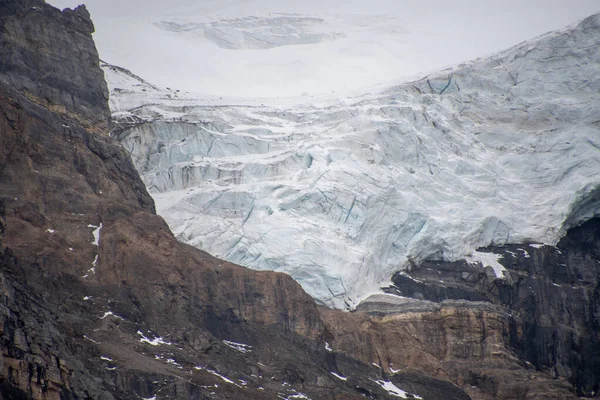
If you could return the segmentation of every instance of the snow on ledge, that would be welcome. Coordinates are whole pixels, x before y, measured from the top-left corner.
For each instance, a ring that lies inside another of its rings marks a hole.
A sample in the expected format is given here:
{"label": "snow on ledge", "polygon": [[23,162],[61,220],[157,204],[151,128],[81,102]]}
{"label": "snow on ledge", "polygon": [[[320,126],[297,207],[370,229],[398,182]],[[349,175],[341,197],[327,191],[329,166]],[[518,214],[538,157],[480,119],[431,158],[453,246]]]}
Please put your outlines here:
{"label": "snow on ledge", "polygon": [[105,319],[106,317],[111,316],[117,319],[124,320],[124,318],[115,314],[111,311],[106,311],[102,317],[99,317],[99,319]]}
{"label": "snow on ledge", "polygon": [[503,257],[502,255],[491,253],[474,251],[471,256],[467,258],[467,261],[472,264],[477,264],[481,263],[484,268],[488,266],[492,267],[495,273],[496,277],[501,278],[505,277],[503,272],[507,270],[500,264],[498,260]]}
{"label": "snow on ledge", "polygon": [[337,378],[343,381],[347,381],[347,378],[343,376],[336,374],[338,373],[332,372],[331,371],[329,372]]}
{"label": "snow on ledge", "polygon": [[242,353],[248,353],[252,351],[252,346],[245,344],[233,342],[234,341],[223,340],[223,343],[229,347],[230,347]]}
{"label": "snow on ledge", "polygon": [[529,246],[534,248],[539,249],[547,245],[543,244],[529,244]]}
{"label": "snow on ledge", "polygon": [[410,398],[422,399],[423,398],[419,396],[414,394],[411,394],[412,397],[408,397],[408,393],[394,385],[393,383],[389,381],[378,380],[373,382],[377,383],[379,385],[390,394],[393,396],[407,399]]}
{"label": "snow on ledge", "polygon": [[94,241],[90,242],[94,245],[97,246],[99,246],[100,234],[101,228],[102,230],[103,225],[101,222],[99,226],[98,226],[91,224],[88,225],[89,228],[95,228],[93,232],[92,233],[94,237]]}
{"label": "snow on ledge", "polygon": [[137,334],[141,336],[140,342],[145,343],[147,343],[153,346],[166,345],[171,345],[173,344],[169,342],[165,342],[162,337],[156,337],[153,339],[148,339],[142,332],[138,330]]}

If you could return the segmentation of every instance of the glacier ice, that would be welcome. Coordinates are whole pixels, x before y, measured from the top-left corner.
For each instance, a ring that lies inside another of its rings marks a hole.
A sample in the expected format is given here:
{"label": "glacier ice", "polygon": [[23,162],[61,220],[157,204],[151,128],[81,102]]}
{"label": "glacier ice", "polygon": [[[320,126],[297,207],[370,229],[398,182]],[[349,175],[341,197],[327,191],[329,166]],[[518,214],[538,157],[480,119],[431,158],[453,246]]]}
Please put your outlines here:
{"label": "glacier ice", "polygon": [[600,213],[600,51],[600,15],[595,15],[574,26],[519,45],[497,55],[467,63],[409,83],[353,97],[322,99],[306,105],[299,101],[204,99],[156,88],[109,65],[104,66],[111,91],[111,105],[115,118],[123,124],[118,136],[129,152],[164,218],[179,239],[222,258],[256,269],[290,273],[315,298],[334,308],[351,307],[389,281],[394,272],[425,259],[453,260],[476,256],[477,247],[510,243],[555,243],[568,228]]}

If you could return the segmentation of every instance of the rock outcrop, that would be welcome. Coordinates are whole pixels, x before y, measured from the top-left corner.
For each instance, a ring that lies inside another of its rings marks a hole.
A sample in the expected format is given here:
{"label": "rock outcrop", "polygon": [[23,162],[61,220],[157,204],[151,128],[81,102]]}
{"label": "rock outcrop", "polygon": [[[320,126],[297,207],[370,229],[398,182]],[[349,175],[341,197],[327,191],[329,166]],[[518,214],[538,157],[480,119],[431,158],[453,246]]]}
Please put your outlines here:
{"label": "rock outcrop", "polygon": [[[408,272],[397,273],[393,278],[394,286],[386,289],[391,293],[412,298],[383,303],[374,302],[363,305],[369,313],[385,316],[399,312],[435,312],[443,314],[455,309],[457,304],[467,313],[475,313],[489,320],[478,322],[469,332],[477,332],[476,326],[486,327],[479,343],[487,349],[488,354],[495,354],[501,349],[508,349],[511,354],[504,354],[546,372],[555,377],[568,379],[575,387],[579,395],[594,395],[600,388],[600,269],[600,219],[595,218],[572,230],[555,246],[531,244],[487,248],[481,250],[498,258],[505,269],[503,278],[498,278],[490,266],[464,261],[448,263],[434,261],[415,266]],[[493,318],[496,324],[491,330],[489,321]],[[463,354],[473,353],[472,349],[464,349]],[[483,354],[487,351],[482,347],[478,353]]]}
{"label": "rock outcrop", "polygon": [[[156,215],[154,205],[124,148],[108,135],[109,113],[98,56],[91,39],[93,26],[85,9],[59,11],[41,1],[0,1],[0,233],[0,397],[8,399],[296,399],[423,398],[427,399],[512,398],[572,398],[576,391],[590,395],[595,386],[595,311],[581,311],[581,306],[597,306],[597,279],[593,268],[597,263],[598,241],[575,229],[565,240],[574,278],[558,274],[553,282],[585,285],[581,297],[570,297],[562,302],[535,297],[536,309],[524,307],[520,288],[509,303],[480,288],[501,284],[490,277],[453,274],[472,283],[468,291],[478,294],[476,299],[430,293],[395,279],[396,288],[420,299],[408,300],[385,294],[348,313],[319,308],[294,280],[281,273],[252,271],[215,258],[199,250],[177,242],[162,218]],[[544,351],[544,343],[531,350],[537,338],[548,339],[546,318],[569,299],[580,301],[571,307],[573,319],[556,337],[557,352]],[[514,266],[513,282],[524,275],[545,276],[546,264]],[[576,329],[584,340],[567,342],[563,339]],[[527,323],[537,324],[538,330],[527,330]],[[513,320],[506,310],[517,313]],[[582,363],[572,361],[579,354]]]}

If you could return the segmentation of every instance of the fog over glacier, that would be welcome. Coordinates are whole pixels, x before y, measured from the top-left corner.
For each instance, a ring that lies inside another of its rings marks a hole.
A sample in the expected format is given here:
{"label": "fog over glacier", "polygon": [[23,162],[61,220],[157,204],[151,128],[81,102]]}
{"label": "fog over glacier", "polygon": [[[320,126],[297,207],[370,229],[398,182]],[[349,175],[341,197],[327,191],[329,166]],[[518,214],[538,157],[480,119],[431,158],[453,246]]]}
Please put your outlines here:
{"label": "fog over glacier", "polygon": [[[445,67],[506,48],[545,32],[563,27],[600,10],[597,0],[566,0],[500,1],[461,0],[452,1],[430,0],[315,0],[293,1],[255,0],[161,0],[87,0],[87,4],[97,28],[95,38],[101,56],[105,61],[128,68],[155,84],[181,90],[221,96],[261,97],[311,95],[352,90],[389,83],[424,73],[433,72]],[[84,0],[51,0],[52,5],[72,8]]]}

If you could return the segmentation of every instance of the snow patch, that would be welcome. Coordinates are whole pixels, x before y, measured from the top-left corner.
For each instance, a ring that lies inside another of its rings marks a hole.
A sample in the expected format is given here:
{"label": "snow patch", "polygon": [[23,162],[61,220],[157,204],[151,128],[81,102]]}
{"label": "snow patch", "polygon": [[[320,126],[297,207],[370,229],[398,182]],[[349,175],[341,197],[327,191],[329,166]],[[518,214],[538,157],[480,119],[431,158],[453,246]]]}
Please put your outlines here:
{"label": "snow patch", "polygon": [[140,342],[149,344],[153,346],[166,345],[172,345],[172,343],[164,341],[162,337],[155,337],[154,339],[150,339],[145,336],[139,329],[136,333],[141,336]]}
{"label": "snow patch", "polygon": [[410,394],[412,397],[409,397],[409,394],[405,391],[399,388],[389,381],[378,380],[373,382],[377,383],[379,385],[390,394],[393,396],[407,399],[410,398],[422,399],[423,398],[419,396],[414,394]]}
{"label": "snow patch", "polygon": [[102,317],[99,317],[99,319],[105,319],[106,317],[111,316],[117,319],[124,320],[124,318],[115,314],[111,311],[106,311]]}
{"label": "snow patch", "polygon": [[343,376],[339,375],[338,374],[334,372],[329,372],[337,378],[343,381],[347,381],[347,378]]}
{"label": "snow patch", "polygon": [[531,257],[528,252],[525,249],[521,248],[516,249],[519,250],[523,252],[523,256],[526,258],[530,258]]}
{"label": "snow patch", "polygon": [[488,266],[492,267],[495,273],[496,277],[503,278],[505,269],[498,261],[499,259],[503,257],[502,255],[493,253],[483,252],[474,251],[471,256],[467,258],[467,261],[473,264],[480,264],[484,267]]}
{"label": "snow patch", "polygon": [[95,228],[93,232],[92,233],[94,237],[94,241],[90,242],[94,245],[97,246],[99,246],[100,236],[100,232],[103,226],[103,225],[101,222],[99,226],[97,226],[90,224],[87,226],[90,228]]}
{"label": "snow patch", "polygon": [[326,351],[330,352],[334,352],[333,351],[328,342],[325,342],[325,347]]}
{"label": "snow patch", "polygon": [[310,400],[310,398],[306,395],[302,393],[293,393],[295,394],[287,395],[283,394],[278,394],[277,397],[283,400],[293,400],[297,399],[302,400],[302,399],[306,400]]}
{"label": "snow patch", "polygon": [[45,231],[51,234],[52,234],[56,231],[53,229],[52,229],[49,228]]}
{"label": "snow patch", "polygon": [[230,347],[242,353],[248,353],[252,351],[252,346],[245,344],[233,342],[234,341],[223,340],[223,343],[229,347]]}
{"label": "snow patch", "polygon": [[92,342],[92,343],[96,344],[100,344],[100,342],[94,340],[88,336],[87,335],[83,335],[84,339],[85,339]]}

